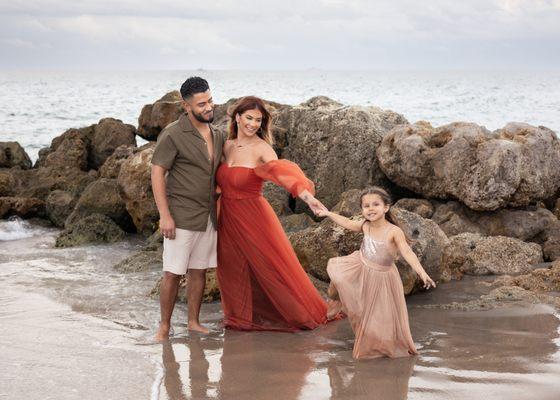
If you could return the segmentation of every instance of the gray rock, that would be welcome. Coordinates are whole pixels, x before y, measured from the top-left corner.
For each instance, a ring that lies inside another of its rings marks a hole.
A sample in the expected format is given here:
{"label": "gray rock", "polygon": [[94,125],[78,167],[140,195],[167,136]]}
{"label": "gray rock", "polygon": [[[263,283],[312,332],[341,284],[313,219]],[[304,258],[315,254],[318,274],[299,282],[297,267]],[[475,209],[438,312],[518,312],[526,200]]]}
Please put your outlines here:
{"label": "gray rock", "polygon": [[88,244],[103,243],[111,243],[119,241],[123,239],[125,235],[124,231],[107,216],[99,214],[92,214],[80,220],[62,232],[56,239],[55,247],[70,247]]}
{"label": "gray rock", "polygon": [[63,190],[55,190],[50,193],[46,200],[46,211],[47,217],[52,223],[54,225],[58,227],[63,227],[66,220],[72,212],[77,201],[77,196],[73,195],[73,194]]}
{"label": "gray rock", "polygon": [[88,153],[94,131],[94,124],[88,127],[77,129],[72,128],[66,131],[61,135],[53,139],[49,148],[42,149],[39,153],[39,157],[35,165],[36,168],[45,167],[58,168],[56,167],[66,168],[73,167],[84,171],[88,171]]}
{"label": "gray rock", "polygon": [[[444,249],[449,243],[449,239],[436,223],[415,213],[393,206],[390,210],[390,214],[395,223],[400,226],[403,231],[412,241],[411,247],[429,276],[435,281],[447,281],[451,279],[451,273],[442,263],[442,254]],[[400,270],[405,270],[411,273],[410,268],[405,260],[399,259],[396,263]],[[421,286],[421,282],[413,271],[414,284],[413,289],[417,289]]]}
{"label": "gray rock", "polygon": [[177,91],[173,91],[165,95],[153,104],[145,105],[142,109],[138,122],[138,135],[147,140],[152,141],[156,141],[159,134],[166,126],[175,121],[176,121],[183,112],[181,94]]}
{"label": "gray rock", "polygon": [[87,186],[95,179],[86,172],[75,167],[68,167],[56,166],[54,167],[42,167],[37,169],[13,171],[13,175],[15,179],[17,188],[16,189],[17,195],[23,197],[34,197],[42,200],[46,200],[50,193],[55,190],[63,190],[76,195],[80,195]]}
{"label": "gray rock", "polygon": [[143,251],[136,253],[113,266],[116,271],[123,273],[143,272],[157,270],[162,270],[163,265],[162,258],[162,254],[161,250],[156,250],[154,251]]}
{"label": "gray rock", "polygon": [[446,203],[434,202],[436,210],[431,218],[450,236],[468,232],[491,236],[506,236],[537,243],[543,247],[544,255],[547,260],[554,260],[560,258],[560,223],[553,213],[546,208],[534,207],[529,207],[518,209],[502,209],[491,212],[479,212],[471,210],[457,202],[452,201]]}
{"label": "gray rock", "polygon": [[350,189],[340,195],[339,201],[332,209],[332,211],[340,214],[346,217],[350,217],[356,215],[360,215],[362,211],[361,205],[361,201],[360,197],[362,190],[360,189]]}
{"label": "gray rock", "polygon": [[112,118],[104,118],[99,121],[98,124],[94,125],[94,130],[91,141],[91,146],[88,159],[90,169],[99,169],[120,145],[136,146],[136,141],[135,137],[136,131],[135,127],[129,124],[125,124],[120,120]]}
{"label": "gray rock", "polygon": [[124,202],[127,210],[138,232],[150,235],[155,231],[159,220],[159,214],[155,202],[151,186],[151,159],[154,151],[155,143],[139,148],[135,154],[124,161],[121,166],[117,181],[120,195]]}
{"label": "gray rock", "polygon": [[15,215],[22,218],[43,217],[45,216],[45,204],[43,200],[35,198],[9,197],[0,197],[0,218],[6,218]]}
{"label": "gray rock", "polygon": [[65,222],[65,226],[69,227],[78,221],[89,215],[96,214],[101,214],[110,218],[124,230],[130,232],[135,232],[135,227],[130,216],[127,211],[125,203],[120,196],[117,181],[116,179],[110,179],[102,178],[93,182],[85,188],[74,209]]}
{"label": "gray rock", "polygon": [[310,227],[316,225],[315,221],[310,217],[306,214],[294,214],[292,215],[284,216],[280,218],[284,231],[288,233],[293,232],[301,231]]}
{"label": "gray rock", "polygon": [[[375,107],[344,106],[325,97],[316,97],[298,106],[285,108],[278,113],[276,124],[286,130],[287,145],[282,149],[281,156],[299,165],[306,174],[316,185],[317,198],[330,208],[338,202],[340,194],[350,189],[359,188],[383,182],[384,174],[379,170],[375,152],[385,133],[396,126],[407,122],[404,117],[391,111],[385,111]],[[296,212],[301,211],[296,207]]]}
{"label": "gray rock", "polygon": [[267,200],[273,209],[277,216],[284,216],[293,214],[292,210],[289,207],[290,197],[291,195],[283,188],[278,186],[271,182],[266,182],[263,186],[263,195]]}
{"label": "gray rock", "polygon": [[6,168],[19,167],[23,169],[28,169],[32,167],[32,163],[29,157],[21,145],[17,142],[0,142],[0,168]]}
{"label": "gray rock", "polygon": [[115,149],[111,156],[108,157],[99,170],[99,176],[102,178],[117,179],[122,163],[128,158],[134,154],[135,147],[131,145],[121,145]]}
{"label": "gray rock", "polygon": [[16,184],[16,179],[12,171],[8,169],[0,169],[0,196],[11,196],[15,194]]}
{"label": "gray rock", "polygon": [[544,127],[536,127],[520,123],[509,123],[502,129],[491,132],[476,124],[459,122],[436,128],[425,122],[398,126],[386,134],[376,153],[382,170],[394,182],[426,197],[443,199],[455,198],[474,210],[494,210],[508,206],[518,207],[551,197],[560,188],[560,143],[554,132]]}
{"label": "gray rock", "polygon": [[444,249],[442,265],[457,274],[480,275],[487,275],[491,274],[498,275],[527,273],[537,264],[543,261],[541,247],[534,243],[526,243],[517,239],[500,236],[486,237],[470,233],[464,233],[451,238],[451,243]]}
{"label": "gray rock", "polygon": [[434,207],[431,202],[425,199],[404,198],[399,200],[395,203],[395,207],[397,207],[417,214],[424,218],[431,218],[434,212]]}

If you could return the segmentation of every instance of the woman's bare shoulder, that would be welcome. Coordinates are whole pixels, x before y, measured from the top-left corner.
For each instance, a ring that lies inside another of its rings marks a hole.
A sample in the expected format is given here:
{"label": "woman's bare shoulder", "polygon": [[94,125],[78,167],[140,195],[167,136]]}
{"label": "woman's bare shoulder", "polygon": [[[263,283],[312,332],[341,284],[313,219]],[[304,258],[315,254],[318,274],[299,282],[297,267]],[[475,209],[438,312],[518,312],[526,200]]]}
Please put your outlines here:
{"label": "woman's bare shoulder", "polygon": [[258,153],[259,157],[263,162],[267,162],[278,159],[277,155],[272,146],[264,140],[259,138],[259,142],[255,145],[255,149]]}

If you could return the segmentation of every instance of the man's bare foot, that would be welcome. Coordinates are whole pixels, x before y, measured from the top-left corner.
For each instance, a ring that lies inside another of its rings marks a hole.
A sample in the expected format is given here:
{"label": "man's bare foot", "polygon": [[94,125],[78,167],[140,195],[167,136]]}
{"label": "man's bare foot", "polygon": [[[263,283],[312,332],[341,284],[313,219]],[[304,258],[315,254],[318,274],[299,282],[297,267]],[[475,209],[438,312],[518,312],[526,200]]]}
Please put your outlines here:
{"label": "man's bare foot", "polygon": [[188,330],[191,331],[199,333],[207,334],[210,333],[209,329],[208,329],[197,322],[189,322],[188,325]]}
{"label": "man's bare foot", "polygon": [[159,342],[164,341],[169,339],[169,336],[170,326],[169,326],[161,324],[160,325],[156,334],[154,337],[154,340]]}

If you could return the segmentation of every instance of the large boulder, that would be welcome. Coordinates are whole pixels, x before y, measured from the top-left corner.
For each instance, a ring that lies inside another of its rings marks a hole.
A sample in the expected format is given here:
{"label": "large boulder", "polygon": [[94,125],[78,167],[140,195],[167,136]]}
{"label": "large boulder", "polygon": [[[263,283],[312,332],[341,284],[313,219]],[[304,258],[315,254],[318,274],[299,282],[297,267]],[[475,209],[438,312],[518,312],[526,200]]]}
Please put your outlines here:
{"label": "large boulder", "polygon": [[110,218],[127,232],[135,232],[135,227],[130,216],[127,211],[125,203],[120,196],[117,181],[116,179],[111,179],[101,178],[91,183],[84,191],[78,201],[74,209],[65,222],[65,226],[68,227],[85,217],[92,214],[101,214]]}
{"label": "large boulder", "polygon": [[281,157],[296,162],[316,185],[317,197],[329,208],[338,202],[340,194],[350,189],[359,188],[383,182],[384,174],[379,170],[375,152],[385,133],[396,126],[407,122],[403,116],[391,111],[385,111],[375,107],[345,106],[325,97],[316,97],[298,106],[284,108],[277,115],[276,124],[286,130],[287,144],[282,150]]}
{"label": "large boulder", "polygon": [[481,126],[471,123],[458,122],[436,128],[425,122],[418,123],[399,126],[387,133],[377,150],[377,155],[381,169],[393,182],[430,198],[455,198],[475,210],[494,210],[507,206],[518,207],[551,197],[560,188],[560,141],[550,129],[519,123],[509,123],[502,129],[491,132]]}
{"label": "large boulder", "polygon": [[525,241],[530,241],[538,243],[543,247],[545,258],[549,260],[560,259],[560,222],[552,212],[545,208],[532,206],[514,209],[502,209],[491,212],[482,212],[474,211],[456,201],[451,201],[446,203],[435,202],[435,211],[432,218],[442,229],[447,235],[452,236],[462,233],[470,232],[490,236],[506,236],[515,238]]}
{"label": "large boulder", "polygon": [[493,236],[487,237],[471,233],[464,233],[451,238],[449,245],[444,250],[442,260],[443,267],[455,274],[482,275],[498,275],[527,273],[537,264],[543,261],[542,251],[539,245],[532,243],[526,243],[517,239],[500,236]]}
{"label": "large boulder", "polygon": [[176,121],[183,112],[181,95],[178,91],[174,91],[168,93],[154,103],[146,105],[142,108],[138,123],[138,135],[147,140],[152,141],[157,140],[158,135],[166,126],[175,121]]}
{"label": "large boulder", "polygon": [[401,208],[411,212],[413,212],[425,218],[431,218],[434,212],[434,205],[430,201],[425,199],[407,198],[402,198],[395,203],[395,207]]}
{"label": "large boulder", "polygon": [[6,168],[19,167],[23,169],[28,169],[32,167],[32,163],[29,157],[21,145],[17,142],[0,142],[0,168]]}
{"label": "large boulder", "polygon": [[124,202],[127,210],[131,217],[138,232],[149,235],[155,231],[159,220],[159,215],[154,198],[151,185],[151,159],[153,155],[155,144],[151,143],[142,147],[133,155],[124,161],[121,166],[117,181],[120,195]]}
{"label": "large boulder", "polygon": [[129,124],[125,124],[120,120],[112,118],[103,118],[95,125],[91,141],[91,146],[88,160],[90,169],[99,169],[110,155],[121,145],[136,146],[136,141],[135,137],[136,131],[135,127]]}
{"label": "large boulder", "polygon": [[37,167],[49,167],[53,168],[62,167],[62,168],[73,167],[84,171],[88,171],[88,153],[94,131],[94,125],[88,127],[77,129],[72,128],[66,131],[61,135],[53,139],[50,147],[39,150],[39,157],[35,165]]}
{"label": "large boulder", "polygon": [[0,169],[0,197],[5,196],[11,196],[15,193],[16,185],[16,179],[11,169]]}
{"label": "large boulder", "polygon": [[99,176],[102,178],[117,179],[122,163],[128,158],[134,154],[135,147],[131,145],[121,145],[115,149],[111,156],[108,157],[99,170]]}
{"label": "large boulder", "polygon": [[15,215],[22,218],[43,217],[45,216],[45,201],[35,198],[9,197],[0,197],[0,218],[6,218]]}
{"label": "large boulder", "polygon": [[37,169],[13,171],[13,175],[17,186],[16,190],[18,196],[25,197],[34,197],[42,200],[46,200],[50,193],[55,190],[63,190],[76,195],[80,195],[83,191],[91,182],[95,180],[95,176],[75,167],[68,167],[56,166],[54,167],[42,167]]}
{"label": "large boulder", "polygon": [[57,227],[64,227],[65,222],[74,209],[78,196],[63,190],[55,190],[50,193],[46,200],[46,214],[48,219]]}
{"label": "large boulder", "polygon": [[113,243],[124,239],[125,233],[120,227],[107,216],[99,214],[92,214],[78,221],[74,224],[66,229],[57,237],[55,247],[68,247],[99,243]]}
{"label": "large boulder", "polygon": [[[436,223],[415,213],[393,206],[390,210],[390,215],[393,220],[404,232],[411,241],[412,239],[411,247],[425,270],[434,281],[449,281],[452,277],[451,272],[442,263],[442,254],[445,247],[449,244],[449,240],[447,236]],[[401,275],[413,273],[414,285],[418,288],[422,283],[405,261],[399,258],[397,262]]]}
{"label": "large boulder", "polygon": [[53,139],[50,146],[39,151],[39,157],[35,165],[36,168],[45,167],[75,167],[85,171],[92,169],[98,169],[113,152],[121,145],[136,145],[135,130],[134,126],[123,123],[119,120],[111,118],[103,118],[96,124],[77,129],[73,128],[66,131]]}
{"label": "large boulder", "polygon": [[352,216],[361,214],[362,210],[361,205],[361,194],[362,190],[358,189],[350,189],[340,195],[338,203],[332,208],[332,211],[340,214],[346,217],[350,217]]}

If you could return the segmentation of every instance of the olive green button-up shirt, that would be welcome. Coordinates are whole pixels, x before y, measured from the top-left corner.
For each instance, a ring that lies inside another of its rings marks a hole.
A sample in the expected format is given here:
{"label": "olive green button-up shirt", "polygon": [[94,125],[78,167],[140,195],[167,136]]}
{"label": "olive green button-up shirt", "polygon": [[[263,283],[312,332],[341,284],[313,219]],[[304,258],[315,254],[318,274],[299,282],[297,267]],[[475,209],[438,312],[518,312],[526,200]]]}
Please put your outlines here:
{"label": "olive green button-up shirt", "polygon": [[183,113],[178,120],[168,125],[159,135],[151,163],[163,167],[168,170],[166,187],[169,209],[177,228],[195,231],[206,231],[209,216],[215,228],[217,227],[215,174],[221,158],[224,141],[223,135],[211,129],[213,139],[214,151],[213,160],[209,157],[207,145],[203,137],[192,125],[187,115]]}

